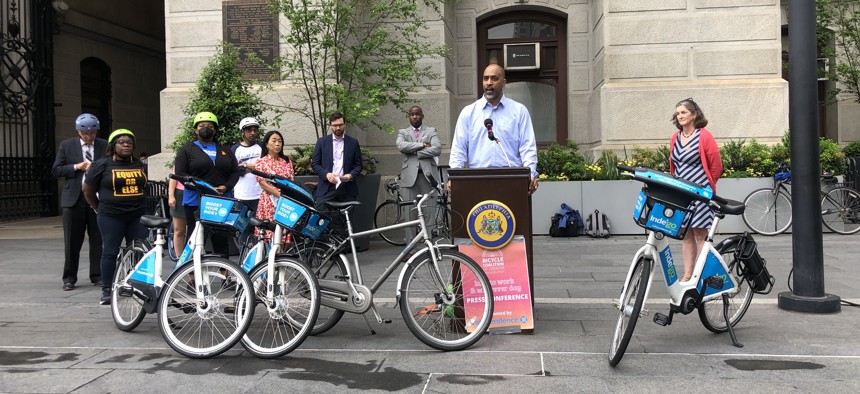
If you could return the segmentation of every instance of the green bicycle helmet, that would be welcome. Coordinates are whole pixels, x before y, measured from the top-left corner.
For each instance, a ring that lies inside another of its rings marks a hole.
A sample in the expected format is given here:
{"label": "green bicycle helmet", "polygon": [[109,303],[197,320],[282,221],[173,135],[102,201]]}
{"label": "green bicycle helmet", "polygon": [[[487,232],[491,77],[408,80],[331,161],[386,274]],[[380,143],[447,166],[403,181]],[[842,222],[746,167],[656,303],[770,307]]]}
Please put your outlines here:
{"label": "green bicycle helmet", "polygon": [[109,144],[113,143],[115,139],[122,135],[128,135],[132,137],[133,138],[135,138],[133,132],[127,129],[117,129],[111,133],[108,139]]}
{"label": "green bicycle helmet", "polygon": [[194,118],[193,122],[193,126],[196,127],[198,123],[205,121],[212,122],[217,126],[219,126],[218,119],[213,113],[209,112],[199,112]]}

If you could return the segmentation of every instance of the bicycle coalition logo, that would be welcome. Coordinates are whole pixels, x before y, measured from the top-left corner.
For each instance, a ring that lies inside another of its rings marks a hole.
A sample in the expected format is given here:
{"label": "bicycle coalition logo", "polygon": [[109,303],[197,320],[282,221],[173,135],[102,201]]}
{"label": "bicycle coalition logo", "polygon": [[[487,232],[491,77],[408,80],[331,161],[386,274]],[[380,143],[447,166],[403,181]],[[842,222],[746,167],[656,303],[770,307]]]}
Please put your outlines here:
{"label": "bicycle coalition logo", "polygon": [[467,232],[471,240],[477,245],[482,248],[490,250],[502,248],[510,242],[514,235],[516,224],[515,217],[509,208],[501,202],[493,200],[486,200],[477,204],[470,210],[467,221]]}

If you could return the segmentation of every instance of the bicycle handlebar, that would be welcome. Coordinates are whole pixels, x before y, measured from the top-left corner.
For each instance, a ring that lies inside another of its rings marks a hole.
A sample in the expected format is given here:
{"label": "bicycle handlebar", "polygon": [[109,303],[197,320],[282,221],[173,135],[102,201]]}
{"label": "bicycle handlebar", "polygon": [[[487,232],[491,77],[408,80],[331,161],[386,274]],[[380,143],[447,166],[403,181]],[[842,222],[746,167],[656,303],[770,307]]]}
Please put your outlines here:
{"label": "bicycle handlebar", "polygon": [[[169,174],[169,178],[182,182],[185,187],[193,189],[201,192],[202,193],[210,192],[210,194],[214,194],[219,195],[221,194],[216,188],[207,182],[199,178],[191,176],[186,176],[175,174]],[[202,188],[205,190],[200,190]]]}
{"label": "bicycle handlebar", "polygon": [[726,205],[736,205],[741,203],[734,201],[725,199],[711,192],[711,196],[703,195],[696,191],[701,189],[701,187],[693,183],[671,175],[645,167],[634,167],[623,165],[617,165],[618,169],[625,172],[621,174],[647,184],[668,188],[686,197],[709,204],[713,201],[721,206]]}

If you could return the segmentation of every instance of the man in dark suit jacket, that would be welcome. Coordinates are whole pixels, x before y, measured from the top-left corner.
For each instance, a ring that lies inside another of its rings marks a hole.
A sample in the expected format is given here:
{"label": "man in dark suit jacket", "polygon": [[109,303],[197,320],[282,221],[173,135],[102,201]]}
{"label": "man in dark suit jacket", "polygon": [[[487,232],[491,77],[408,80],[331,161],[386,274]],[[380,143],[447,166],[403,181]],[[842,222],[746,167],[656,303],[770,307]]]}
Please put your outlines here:
{"label": "man in dark suit jacket", "polygon": [[316,190],[316,209],[327,212],[326,201],[355,201],[359,192],[355,181],[362,169],[360,146],[356,139],[345,134],[346,125],[344,116],[339,113],[333,113],[329,118],[330,129],[332,134],[321,137],[316,143],[312,157],[312,168],[319,178]]}
{"label": "man in dark suit jacket", "polygon": [[107,148],[107,140],[95,137],[100,127],[98,119],[92,114],[85,113],[78,116],[75,123],[78,137],[67,139],[60,144],[51,172],[55,178],[64,179],[61,203],[63,210],[64,248],[63,290],[68,291],[74,289],[76,283],[81,249],[85,232],[89,237],[90,280],[93,285],[100,286],[100,262],[102,251],[102,240],[96,220],[96,212],[88,206],[82,192],[82,185],[84,177],[92,162],[105,156]]}

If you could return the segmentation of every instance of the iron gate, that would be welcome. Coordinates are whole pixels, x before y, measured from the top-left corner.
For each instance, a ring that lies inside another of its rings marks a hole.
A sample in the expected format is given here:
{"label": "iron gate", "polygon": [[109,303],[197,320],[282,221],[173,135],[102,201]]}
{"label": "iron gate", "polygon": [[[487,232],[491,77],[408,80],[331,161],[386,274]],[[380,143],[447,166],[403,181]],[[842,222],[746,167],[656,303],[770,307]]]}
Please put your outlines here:
{"label": "iron gate", "polygon": [[53,11],[50,0],[0,0],[0,78],[0,168],[0,222],[57,214],[57,182],[52,179],[51,172],[55,144],[52,75],[52,25]]}

